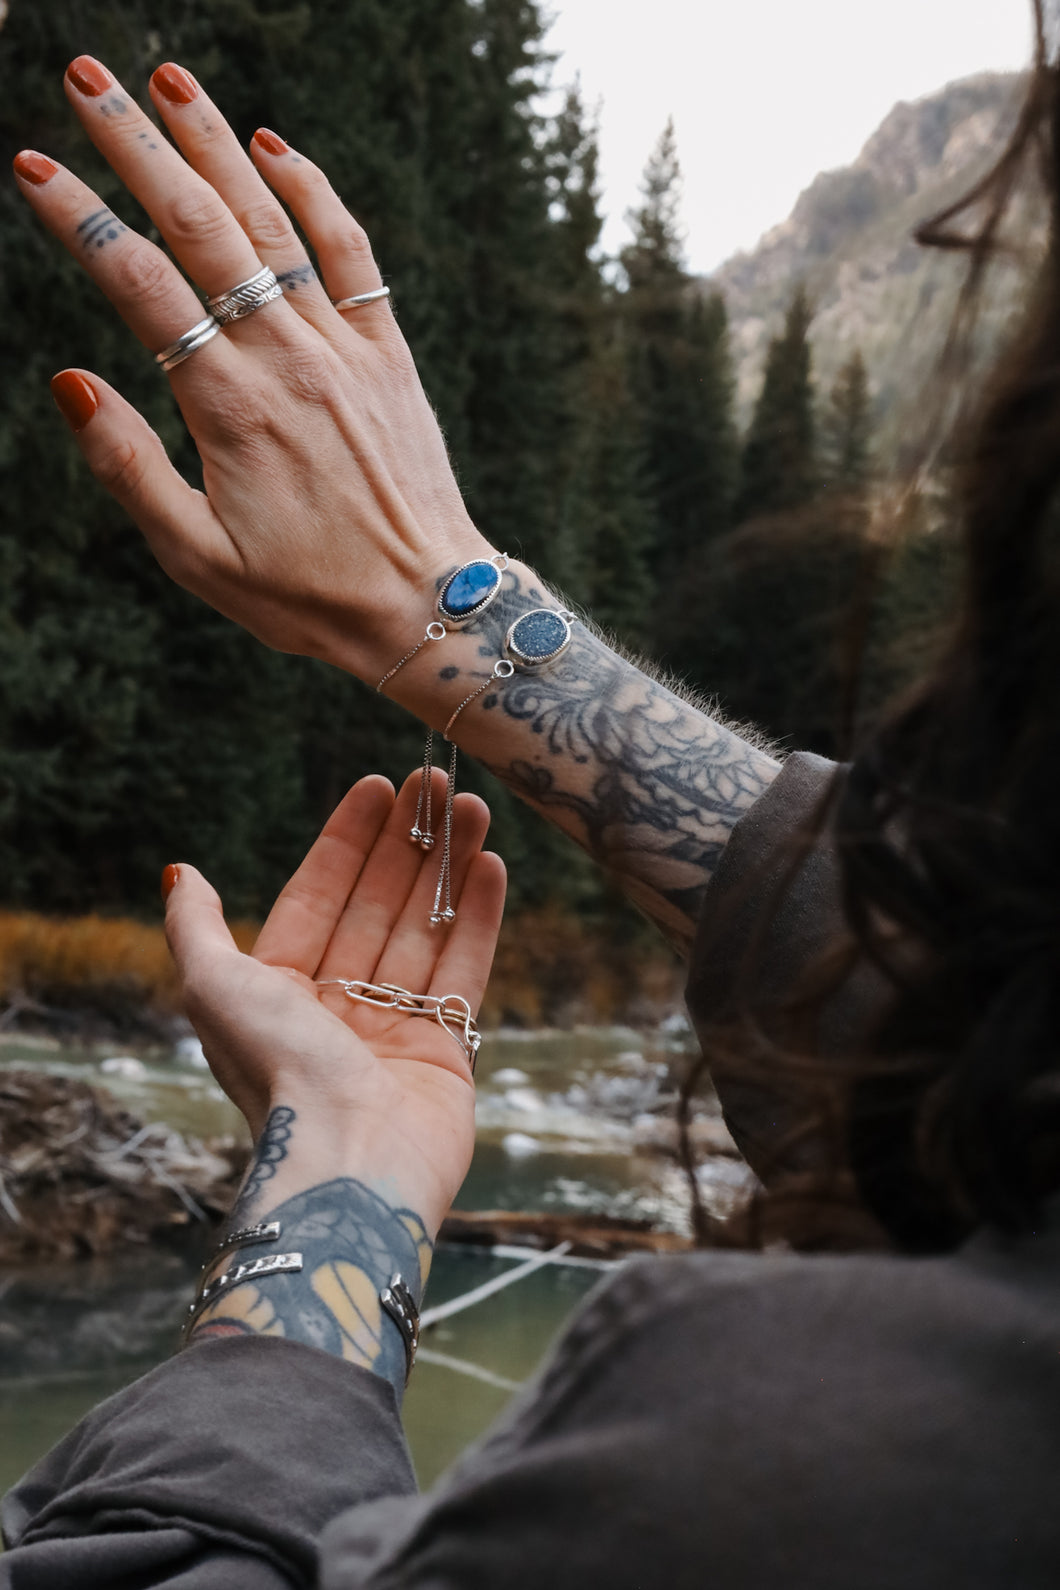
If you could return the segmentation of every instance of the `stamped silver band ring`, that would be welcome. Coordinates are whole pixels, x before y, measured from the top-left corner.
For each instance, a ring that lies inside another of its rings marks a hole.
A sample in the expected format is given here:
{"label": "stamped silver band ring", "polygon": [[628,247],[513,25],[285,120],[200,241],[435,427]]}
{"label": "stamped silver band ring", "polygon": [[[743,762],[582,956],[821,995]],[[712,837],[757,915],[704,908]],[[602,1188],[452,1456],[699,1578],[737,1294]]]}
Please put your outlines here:
{"label": "stamped silver band ring", "polygon": [[160,365],[163,371],[170,371],[210,341],[221,329],[220,323],[212,315],[208,315],[171,344],[155,355],[156,362]]}
{"label": "stamped silver band ring", "polygon": [[360,294],[333,301],[333,307],[338,311],[356,308],[384,299],[389,296],[391,291],[389,286],[382,287]]}
{"label": "stamped silver band ring", "polygon": [[227,291],[207,300],[207,307],[216,320],[223,326],[246,317],[270,302],[283,296],[283,290],[274,272],[268,267],[264,267],[249,278]]}

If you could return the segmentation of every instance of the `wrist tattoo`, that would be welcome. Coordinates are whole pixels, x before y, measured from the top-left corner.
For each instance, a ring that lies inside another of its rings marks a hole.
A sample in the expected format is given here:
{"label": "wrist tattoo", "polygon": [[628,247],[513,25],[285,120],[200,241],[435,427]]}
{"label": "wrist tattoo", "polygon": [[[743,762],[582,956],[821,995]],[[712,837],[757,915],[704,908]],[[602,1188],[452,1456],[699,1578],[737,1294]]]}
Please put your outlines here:
{"label": "wrist tattoo", "polygon": [[287,1106],[277,1106],[271,1111],[257,1144],[242,1187],[230,1216],[229,1231],[249,1218],[265,1184],[275,1176],[277,1168],[287,1156],[295,1115],[294,1110]]}
{"label": "wrist tattoo", "polygon": [[[212,1301],[198,1317],[188,1336],[190,1344],[215,1337],[260,1334],[300,1341],[369,1369],[392,1382],[400,1399],[406,1379],[406,1352],[403,1334],[381,1304],[380,1295],[399,1273],[418,1307],[434,1250],[421,1218],[411,1209],[393,1207],[362,1181],[343,1177],[315,1186],[268,1210],[269,1219],[281,1228],[283,1247],[301,1254],[302,1270],[239,1283]],[[261,1182],[270,1178],[285,1154],[296,1123],[296,1112],[285,1105],[273,1111],[260,1141],[246,1188],[229,1219],[230,1230],[243,1225],[249,1205],[245,1196],[256,1181],[254,1197],[259,1203]],[[268,1165],[267,1175],[255,1181],[261,1164]]]}

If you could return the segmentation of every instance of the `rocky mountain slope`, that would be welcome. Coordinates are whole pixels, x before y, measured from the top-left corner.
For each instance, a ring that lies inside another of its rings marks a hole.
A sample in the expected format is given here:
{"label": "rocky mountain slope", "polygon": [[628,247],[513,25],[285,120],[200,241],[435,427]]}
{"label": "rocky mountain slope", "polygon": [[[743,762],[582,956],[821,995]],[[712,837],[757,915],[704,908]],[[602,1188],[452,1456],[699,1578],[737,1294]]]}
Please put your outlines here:
{"label": "rocky mountain slope", "polygon": [[[841,363],[859,346],[868,368],[875,401],[881,451],[893,457],[916,426],[918,397],[942,347],[962,273],[960,256],[922,248],[912,239],[915,226],[958,198],[990,164],[1013,120],[1023,83],[1017,75],[986,74],[956,82],[923,100],[895,105],[851,166],[820,174],[799,198],[790,217],[765,235],[755,249],[728,260],[705,284],[723,290],[729,309],[741,411],[746,414],[757,390],[768,341],[781,324],[786,303],[796,282],[804,280],[816,309],[812,335],[818,390],[825,393]],[[1008,266],[998,271],[982,307],[983,342],[992,343],[1017,306],[1026,270]],[[1029,256],[1042,235],[1042,202],[1027,192],[1015,213],[1014,233]]]}

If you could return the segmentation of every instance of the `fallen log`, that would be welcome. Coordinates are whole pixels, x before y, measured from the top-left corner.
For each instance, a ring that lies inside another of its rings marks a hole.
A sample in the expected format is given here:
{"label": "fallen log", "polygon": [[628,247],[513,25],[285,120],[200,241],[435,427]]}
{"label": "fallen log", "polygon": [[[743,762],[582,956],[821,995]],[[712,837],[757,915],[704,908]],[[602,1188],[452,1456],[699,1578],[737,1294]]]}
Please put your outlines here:
{"label": "fallen log", "polygon": [[633,1253],[662,1253],[687,1251],[693,1246],[690,1239],[677,1233],[654,1229],[649,1222],[602,1215],[551,1212],[477,1211],[452,1210],[443,1222],[438,1238],[439,1242],[489,1247],[507,1245],[545,1251],[567,1241],[574,1257],[614,1258]]}

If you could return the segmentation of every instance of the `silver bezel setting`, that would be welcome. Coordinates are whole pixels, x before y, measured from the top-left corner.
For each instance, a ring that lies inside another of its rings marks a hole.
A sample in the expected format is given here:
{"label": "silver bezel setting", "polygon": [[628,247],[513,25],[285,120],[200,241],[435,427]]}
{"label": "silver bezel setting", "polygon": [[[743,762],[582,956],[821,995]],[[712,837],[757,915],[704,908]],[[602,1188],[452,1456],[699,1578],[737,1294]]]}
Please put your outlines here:
{"label": "silver bezel setting", "polygon": [[[536,608],[521,614],[510,626],[504,638],[503,648],[506,659],[519,671],[532,671],[556,660],[571,644],[573,633],[571,621],[574,615],[562,610],[543,608]],[[515,640],[515,634],[521,622],[541,614],[545,614],[560,621],[564,629],[564,637],[555,648],[546,654],[528,655],[520,649]]]}
{"label": "silver bezel setting", "polygon": [[[459,630],[487,609],[497,597],[503,582],[503,575],[508,564],[508,558],[502,554],[503,562],[499,562],[496,558],[474,558],[459,567],[446,580],[438,596],[436,605],[447,630]],[[495,582],[492,589],[478,602],[464,613],[455,616],[444,607],[445,595],[459,576],[468,569],[479,565],[489,566],[495,574]]]}

